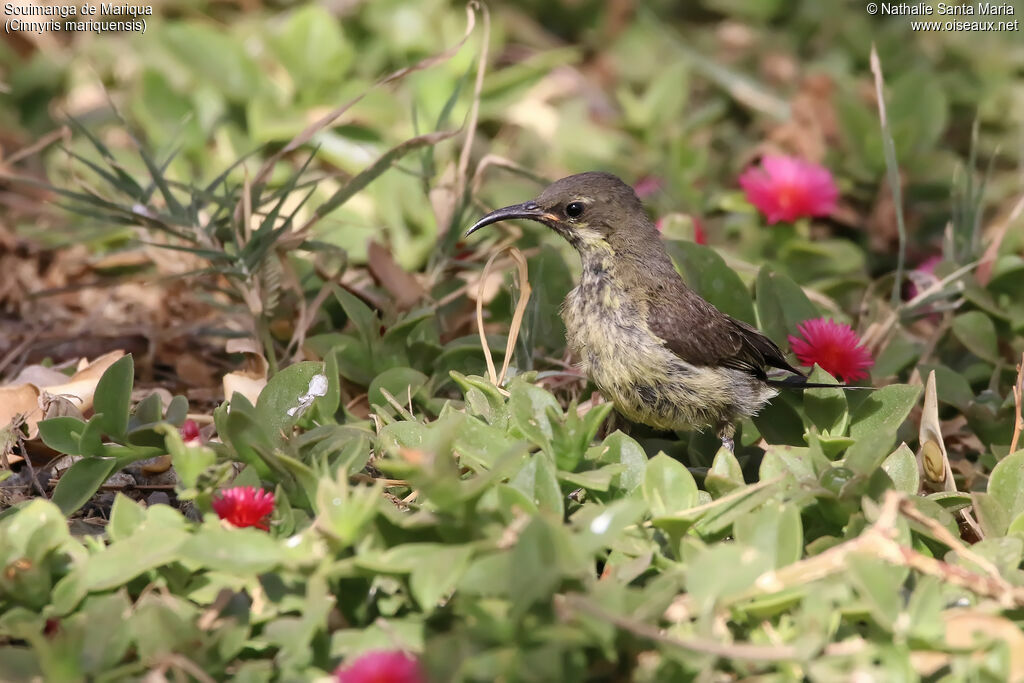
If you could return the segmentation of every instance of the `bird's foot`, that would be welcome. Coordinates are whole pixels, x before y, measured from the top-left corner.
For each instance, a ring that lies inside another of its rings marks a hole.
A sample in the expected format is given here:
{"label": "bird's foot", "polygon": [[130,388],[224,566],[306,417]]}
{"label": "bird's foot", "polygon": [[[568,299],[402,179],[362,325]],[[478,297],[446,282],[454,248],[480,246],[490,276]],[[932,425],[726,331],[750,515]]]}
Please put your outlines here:
{"label": "bird's foot", "polygon": [[732,423],[725,423],[719,425],[717,433],[721,440],[722,447],[726,449],[731,453],[735,453],[734,441],[735,427]]}

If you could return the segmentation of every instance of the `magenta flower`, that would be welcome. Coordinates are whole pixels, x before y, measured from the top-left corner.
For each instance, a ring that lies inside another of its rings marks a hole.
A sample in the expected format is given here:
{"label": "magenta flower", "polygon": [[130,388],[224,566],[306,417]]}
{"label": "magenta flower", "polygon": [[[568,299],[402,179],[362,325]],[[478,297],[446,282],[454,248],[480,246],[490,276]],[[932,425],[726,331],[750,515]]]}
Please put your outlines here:
{"label": "magenta flower", "polygon": [[694,228],[694,243],[702,245],[707,245],[707,236],[701,220],[695,216],[692,217]]}
{"label": "magenta flower", "polygon": [[645,176],[635,183],[634,190],[638,198],[645,199],[656,193],[662,186],[662,181],[658,178],[654,176]]}
{"label": "magenta flower", "polygon": [[254,526],[263,530],[269,530],[266,518],[273,512],[275,500],[274,494],[251,486],[224,489],[213,499],[212,506],[219,518],[227,521],[235,527],[249,527]]}
{"label": "magenta flower", "polygon": [[417,659],[401,651],[375,651],[366,653],[359,657],[348,666],[340,666],[335,673],[338,683],[426,683],[426,679]]}
{"label": "magenta flower", "polygon": [[802,365],[809,367],[816,363],[830,374],[848,383],[868,376],[867,369],[873,366],[874,362],[869,352],[863,345],[860,339],[850,326],[830,319],[820,318],[805,321],[797,327],[803,338],[788,335],[788,342]]}
{"label": "magenta flower", "polygon": [[934,273],[936,266],[943,260],[941,255],[934,255],[925,259],[913,270],[907,273],[908,281],[904,289],[905,298],[909,300],[915,298],[921,290],[936,281],[936,277]]}
{"label": "magenta flower", "polygon": [[202,439],[198,423],[191,419],[186,419],[179,430],[180,436],[185,443],[191,445],[198,445],[202,443]]}
{"label": "magenta flower", "polygon": [[792,157],[767,155],[762,158],[760,167],[750,167],[739,176],[739,184],[744,190],[748,201],[764,214],[769,224],[785,221],[793,221],[802,217],[827,216],[835,210],[839,192],[831,174],[824,166]]}

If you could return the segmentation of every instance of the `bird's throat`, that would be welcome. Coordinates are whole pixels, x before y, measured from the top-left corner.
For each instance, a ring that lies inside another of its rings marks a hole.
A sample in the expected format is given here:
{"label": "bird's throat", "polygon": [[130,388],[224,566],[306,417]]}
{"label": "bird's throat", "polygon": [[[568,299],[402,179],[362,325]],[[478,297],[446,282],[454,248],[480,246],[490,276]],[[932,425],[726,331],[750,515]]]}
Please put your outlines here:
{"label": "bird's throat", "polygon": [[595,241],[589,243],[581,244],[577,248],[581,258],[582,271],[581,284],[583,279],[588,279],[614,277],[616,269],[616,254],[612,247],[603,241]]}

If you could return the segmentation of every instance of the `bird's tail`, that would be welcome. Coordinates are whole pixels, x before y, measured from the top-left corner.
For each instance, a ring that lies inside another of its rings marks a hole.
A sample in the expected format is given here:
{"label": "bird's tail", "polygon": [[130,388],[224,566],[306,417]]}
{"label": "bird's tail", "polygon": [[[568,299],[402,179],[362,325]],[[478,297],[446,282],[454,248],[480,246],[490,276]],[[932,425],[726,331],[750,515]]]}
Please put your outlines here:
{"label": "bird's tail", "polygon": [[855,386],[843,384],[832,384],[809,382],[806,378],[801,375],[788,377],[784,379],[767,379],[766,383],[770,386],[778,388],[785,388],[801,390],[806,389],[824,388],[848,390],[872,390],[876,387],[868,386]]}

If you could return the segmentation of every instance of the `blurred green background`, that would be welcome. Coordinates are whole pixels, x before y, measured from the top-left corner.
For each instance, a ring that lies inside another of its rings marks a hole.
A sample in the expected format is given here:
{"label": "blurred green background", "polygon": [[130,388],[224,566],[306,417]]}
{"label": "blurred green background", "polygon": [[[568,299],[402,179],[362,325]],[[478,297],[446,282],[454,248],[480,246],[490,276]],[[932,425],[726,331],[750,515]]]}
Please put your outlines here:
{"label": "blurred green background", "polygon": [[[974,206],[963,185],[967,175],[988,176],[984,206],[998,212],[1021,186],[1024,108],[1024,41],[1020,30],[995,32],[911,31],[913,17],[869,16],[863,3],[712,0],[685,3],[577,0],[558,2],[507,2],[490,5],[492,27],[472,161],[496,154],[548,179],[589,169],[610,169],[631,183],[649,178],[647,202],[655,213],[682,212],[704,220],[713,244],[728,244],[748,260],[762,257],[763,231],[737,192],[736,176],[758,153],[775,149],[825,163],[838,177],[845,200],[827,235],[838,240],[828,254],[793,255],[789,271],[802,280],[826,272],[876,273],[892,268],[896,226],[883,181],[885,166],[867,56],[876,44],[886,77],[891,125],[905,186],[911,264],[935,252],[956,205]],[[159,159],[178,149],[169,176],[187,182],[208,181],[246,153],[251,174],[267,151],[288,141],[319,115],[366,90],[378,77],[456,44],[465,27],[465,7],[456,2],[379,0],[314,4],[172,2],[155,4],[144,34],[94,33],[7,34],[0,48],[0,127],[5,154],[30,145],[72,116],[99,133],[114,150],[130,146],[115,109]],[[358,171],[388,147],[418,132],[459,127],[470,111],[480,30],[451,60],[372,93],[311,142],[320,149],[311,169],[342,176]],[[355,263],[365,258],[367,238],[384,239],[407,269],[423,267],[449,225],[439,225],[428,196],[455,158],[463,139],[456,136],[419,160],[410,157],[318,226],[323,238],[346,248]],[[492,167],[476,180],[484,190],[480,208],[533,195],[534,183]],[[66,153],[53,145],[33,169],[57,184],[70,180]],[[41,219],[30,212],[19,216],[19,230],[37,231]],[[842,261],[842,268],[804,268],[820,258]],[[67,216],[50,216],[45,227],[67,228]],[[71,149],[89,155],[81,135],[70,140]],[[336,185],[329,177],[317,191],[326,197]]]}
{"label": "blurred green background", "polygon": [[[1,597],[26,604],[0,624],[0,637],[31,641],[44,668],[77,659],[97,609],[118,626],[133,666],[151,667],[146,638],[230,674],[236,656],[261,677],[325,671],[372,646],[409,647],[449,674],[465,664],[465,680],[656,680],[696,678],[712,663],[727,680],[766,672],[781,645],[802,644],[778,680],[916,679],[946,675],[908,662],[911,652],[954,651],[948,680],[1000,680],[1024,673],[1019,638],[1024,472],[1013,390],[1024,341],[1024,42],[1021,31],[913,31],[915,17],[870,15],[864,2],[529,0],[473,8],[437,0],[347,0],[293,5],[191,1],[155,4],[144,33],[7,33],[0,51],[0,366],[97,356],[144,327],[147,333],[110,399],[127,420],[132,390],[180,390],[201,417],[213,412],[219,440],[205,465],[176,443],[192,479],[180,496],[211,497],[243,461],[251,463],[234,482],[278,487],[272,540],[252,534],[223,551],[229,533],[214,521],[187,530],[179,513],[121,505],[124,526],[162,518],[212,558],[172,620],[140,608],[126,621],[127,584],[153,600],[184,593],[180,556],[140,553],[134,538],[163,543],[158,523],[129,535],[111,513],[111,552],[90,541],[96,586],[122,589],[65,620],[66,638],[42,638],[53,583],[45,562]],[[538,225],[502,225],[463,243],[461,233],[486,210],[532,198],[543,181],[600,168],[636,186],[687,283],[716,305],[759,326],[781,345],[800,322],[823,316],[850,323],[874,358],[871,393],[784,395],[741,430],[736,458],[701,432],[595,436],[609,410],[573,366],[557,310],[580,265],[568,244]],[[899,519],[900,550],[960,564],[942,581],[864,554],[819,583],[791,574],[792,592],[736,604],[755,578],[863,537],[900,490],[941,532]],[[766,153],[798,156],[829,168],[841,191],[839,207],[826,218],[769,226],[739,190],[738,174]],[[275,408],[313,388],[310,372],[333,375],[322,424],[272,421],[236,397],[229,420],[220,380],[244,361],[223,343],[233,337],[257,342],[271,367],[265,402]],[[191,625],[225,584],[281,570],[260,620],[199,631]],[[649,639],[678,597],[694,601],[670,620],[676,635],[771,650],[765,665],[669,644],[661,664]],[[507,256],[486,279],[484,262],[513,242],[527,255],[532,292],[520,330],[511,319],[524,290]],[[485,347],[503,360],[508,335],[517,337],[509,401],[483,376]],[[917,298],[893,276],[900,251],[898,204],[905,219],[907,269],[942,258],[912,283],[933,292]],[[978,665],[972,621],[945,640],[941,620],[986,617],[997,653]],[[10,520],[41,519],[55,545],[72,547],[60,510],[41,502]],[[887,158],[870,56],[877,49],[898,170]],[[577,622],[553,594],[584,589],[606,612]],[[307,478],[253,468],[258,444]],[[108,468],[82,485],[60,476],[79,508],[105,480]],[[290,142],[329,112],[362,96],[334,122],[298,144]],[[19,644],[0,648],[29,671],[46,670]],[[441,138],[390,159],[388,150],[433,131]],[[381,86],[380,78],[423,61],[431,64]],[[984,603],[963,576],[1007,601]],[[78,453],[86,437],[68,431],[63,452]],[[12,542],[2,566],[18,569],[22,547]],[[392,478],[390,499],[361,484]],[[517,475],[496,455],[516,445]],[[919,411],[918,390],[932,371],[937,378]],[[173,590],[150,591],[143,570]],[[71,563],[51,552],[54,577]],[[55,343],[31,358],[39,334]],[[958,532],[974,549],[969,559],[952,535]],[[699,226],[710,246],[691,244]],[[903,191],[895,202],[889,173]]]}

